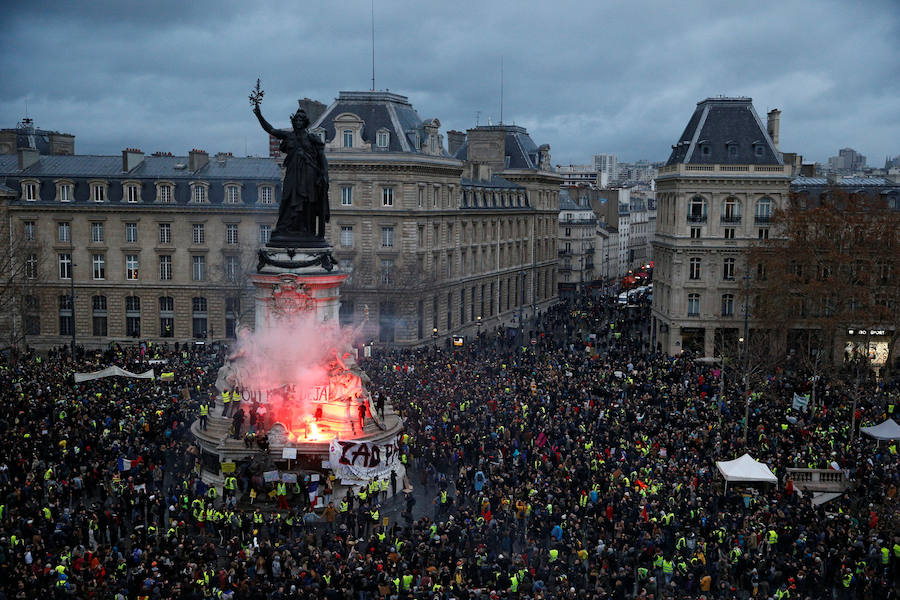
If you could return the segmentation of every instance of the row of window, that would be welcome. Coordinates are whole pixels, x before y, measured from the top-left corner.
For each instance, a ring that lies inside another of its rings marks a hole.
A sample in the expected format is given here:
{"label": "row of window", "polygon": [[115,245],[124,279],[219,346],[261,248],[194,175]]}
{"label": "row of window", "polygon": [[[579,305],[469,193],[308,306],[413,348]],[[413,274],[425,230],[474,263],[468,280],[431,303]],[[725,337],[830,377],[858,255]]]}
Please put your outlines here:
{"label": "row of window", "polygon": [[[690,239],[702,239],[702,227],[698,226],[692,226],[690,229]],[[735,239],[736,229],[733,227],[725,227],[723,230],[723,238],[729,240]],[[757,230],[759,240],[765,240],[769,239],[769,227],[764,227]]]}
{"label": "row of window", "polygon": [[[97,203],[107,202],[109,183],[101,181],[89,182],[90,190],[90,201]],[[74,202],[74,183],[64,180],[55,182],[56,188],[56,199],[60,202]],[[29,202],[38,201],[40,194],[40,181],[34,180],[27,180],[22,182],[22,199]],[[175,184],[171,183],[156,183],[156,199],[156,203],[173,203]],[[141,201],[141,184],[138,182],[130,183],[126,181],[123,185],[123,201],[129,203],[137,203]],[[191,183],[191,201],[195,203],[208,203],[209,184],[205,182]],[[229,204],[237,204],[241,202],[241,195],[242,185],[234,183],[225,184],[224,203]],[[274,204],[274,186],[266,184],[258,186],[259,194],[258,203],[263,204]]]}
{"label": "row of window", "polygon": [[[193,223],[192,228],[192,244],[197,245],[204,245],[206,241],[206,229],[204,223]],[[91,222],[91,243],[101,243],[105,241],[105,222]],[[239,231],[238,224],[225,224],[225,240],[228,245],[239,245]],[[58,222],[57,227],[57,239],[61,242],[72,242],[71,222]],[[170,223],[158,223],[158,239],[160,244],[172,244],[172,231]],[[138,223],[129,222],[124,224],[126,243],[138,243]],[[26,241],[36,241],[36,223],[32,221],[23,221],[23,236]],[[258,239],[261,244],[269,243],[271,235],[271,225],[260,224]]]}
{"label": "row of window", "polygon": [[[700,317],[700,307],[701,295],[697,293],[690,293],[687,297],[687,315],[690,317]],[[732,294],[723,294],[721,297],[721,316],[726,317],[734,315],[735,296]]]}
{"label": "row of window", "polygon": [[[237,281],[242,275],[243,271],[240,257],[236,255],[225,255],[223,259],[224,276],[227,281]],[[206,255],[195,255],[191,257],[192,272],[192,281],[206,281],[208,277]],[[139,281],[140,261],[138,255],[126,254],[124,258],[125,268],[125,279],[129,281]],[[106,280],[106,255],[96,253],[91,255],[91,271],[93,280]],[[158,255],[159,281],[169,281],[173,279],[173,255]],[[58,271],[60,279],[71,279],[73,275],[73,265],[71,253],[58,253]],[[36,253],[30,253],[25,260],[25,277],[29,279],[39,279],[39,261]]]}
{"label": "row of window", "polygon": [[[460,203],[463,208],[478,207],[528,207],[528,200],[524,193],[484,192],[474,192],[463,190]],[[430,195],[432,207],[440,207],[441,186],[437,185],[431,186],[419,185],[417,199],[417,208],[423,208],[426,202],[426,195]],[[340,204],[345,207],[353,206],[354,198],[354,185],[341,185]],[[381,191],[382,207],[394,207],[395,190],[393,186],[382,186]],[[430,194],[426,191],[431,188]]]}
{"label": "row of window", "polygon": [[[141,297],[128,295],[125,299],[125,335],[129,337],[142,337]],[[92,305],[92,336],[108,337],[108,307],[107,296],[96,295],[91,297]],[[174,337],[175,321],[174,298],[169,296],[158,297],[159,315],[159,336],[165,338]],[[195,338],[207,338],[208,318],[206,297],[192,297],[192,333]],[[74,330],[74,315],[72,297],[68,295],[60,295],[58,299],[59,335],[71,335]],[[35,296],[26,296],[25,301],[26,312],[25,321],[26,335],[41,335],[39,302]],[[226,337],[235,337],[235,329],[240,308],[240,298],[230,296],[226,301],[225,311]]]}
{"label": "row of window", "polygon": [[[376,147],[384,149],[388,148],[390,140],[390,132],[387,130],[379,130],[376,134]],[[350,129],[343,129],[341,137],[343,148],[354,148],[354,130]],[[323,143],[325,140],[325,132],[322,130],[316,130],[315,132]]]}
{"label": "row of window", "polygon": [[[707,200],[701,196],[692,196],[688,204],[687,221],[693,223],[706,222],[707,216]],[[729,197],[722,202],[721,221],[725,223],[737,223],[741,221],[741,202],[737,198]],[[768,197],[763,197],[755,202],[755,222],[760,223],[766,223],[770,222],[775,206],[774,201]]]}
{"label": "row of window", "polygon": [[[702,259],[694,257],[689,259],[689,280],[700,280],[702,277]],[[722,276],[722,280],[730,281],[735,279],[735,272],[736,258],[725,258],[722,263],[723,267]]]}
{"label": "row of window", "polygon": [[[738,157],[739,144],[733,140],[725,143],[728,157],[733,159]],[[700,152],[702,156],[707,157],[711,156],[712,152],[712,145],[705,142],[700,142]],[[752,145],[754,156],[759,157],[763,156],[765,147],[761,142],[754,142]]]}

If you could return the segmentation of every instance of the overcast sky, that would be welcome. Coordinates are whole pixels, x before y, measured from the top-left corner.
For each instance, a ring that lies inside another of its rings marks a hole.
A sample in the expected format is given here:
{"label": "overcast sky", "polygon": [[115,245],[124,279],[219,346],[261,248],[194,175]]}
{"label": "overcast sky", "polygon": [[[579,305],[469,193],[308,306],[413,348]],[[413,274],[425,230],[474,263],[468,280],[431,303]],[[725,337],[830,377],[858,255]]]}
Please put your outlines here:
{"label": "overcast sky", "polygon": [[[375,86],[407,95],[422,118],[438,117],[443,131],[473,127],[479,110],[481,124],[500,119],[500,61],[504,61],[504,121],[526,126],[537,144],[550,143],[553,164],[588,163],[593,153],[616,153],[622,161],[665,160],[700,99],[715,95],[750,96],[762,119],[769,108],[782,108],[780,149],[801,153],[807,161],[824,161],[846,145],[868,156],[868,165],[883,166],[885,155],[900,155],[900,13],[897,0],[774,2],[636,2],[496,0],[375,0]],[[84,2],[21,2],[4,8],[4,32],[0,39],[0,127],[13,127],[27,112],[39,127],[75,133],[77,153],[115,154],[127,147],[184,154],[192,148],[265,156],[267,139],[251,115],[247,95],[259,76],[265,89],[264,112],[275,125],[285,127],[299,97],[311,97],[329,104],[341,90],[371,89],[371,0],[277,3],[216,0],[134,2],[115,0]]]}

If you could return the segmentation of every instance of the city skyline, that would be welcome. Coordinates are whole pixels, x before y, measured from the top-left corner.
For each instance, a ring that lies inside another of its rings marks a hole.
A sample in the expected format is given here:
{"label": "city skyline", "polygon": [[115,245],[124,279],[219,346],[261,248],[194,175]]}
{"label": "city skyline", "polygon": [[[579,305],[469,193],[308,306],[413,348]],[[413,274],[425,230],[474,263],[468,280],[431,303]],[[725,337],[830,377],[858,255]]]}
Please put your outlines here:
{"label": "city skyline", "polygon": [[[537,138],[551,143],[552,164],[585,164],[597,153],[616,154],[622,162],[663,161],[697,102],[716,95],[750,96],[759,115],[774,107],[782,110],[781,151],[801,153],[806,161],[824,163],[841,148],[850,147],[867,156],[874,167],[899,153],[900,119],[894,110],[900,93],[895,63],[900,20],[885,1],[851,8],[835,3],[818,4],[816,13],[803,3],[765,3],[751,15],[738,7],[718,7],[711,18],[702,3],[613,8],[593,3],[528,4],[512,13],[509,6],[470,4],[428,6],[424,15],[417,4],[402,2],[375,6],[375,88],[406,94],[425,118],[438,117],[442,133],[500,121],[500,64],[503,60],[503,121],[524,126]],[[0,93],[0,123],[10,128],[27,115],[41,128],[76,134],[78,154],[116,154],[125,146],[184,155],[191,149],[267,156],[267,139],[257,130],[245,97],[259,76],[267,93],[263,108],[275,125],[284,127],[300,96],[331,103],[341,90],[368,90],[372,84],[371,3],[361,0],[311,8],[299,15],[288,5],[261,8],[225,3],[126,5],[110,2],[74,7],[52,2],[13,8],[8,14],[9,34],[2,41],[7,86]]]}

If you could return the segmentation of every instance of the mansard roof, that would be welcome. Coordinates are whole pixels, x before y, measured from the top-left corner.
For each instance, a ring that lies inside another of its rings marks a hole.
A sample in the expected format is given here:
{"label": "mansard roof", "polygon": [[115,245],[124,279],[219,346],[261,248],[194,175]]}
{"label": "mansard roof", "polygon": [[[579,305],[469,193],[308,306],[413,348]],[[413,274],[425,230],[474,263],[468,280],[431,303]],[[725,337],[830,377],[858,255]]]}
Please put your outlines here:
{"label": "mansard roof", "polygon": [[[500,124],[502,125],[480,126],[475,129],[482,130],[500,130],[505,131],[505,157],[507,169],[540,169],[540,149],[531,138],[526,129],[520,126]],[[454,153],[454,158],[465,161],[468,154],[468,140]]]}
{"label": "mansard roof", "polygon": [[734,98],[716,97],[699,102],[684,131],[675,145],[666,164],[702,164],[783,165],[782,157],[769,136],[765,125],[760,119],[753,107],[751,98],[741,97]]}
{"label": "mansard roof", "polygon": [[[385,151],[425,154],[421,149],[415,147],[416,133],[421,143],[426,140],[425,125],[439,126],[439,121],[432,119],[425,121],[418,115],[406,96],[394,93],[381,91],[341,91],[339,96],[313,124],[311,130],[324,129],[326,142],[335,139],[335,119],[346,112],[355,115],[363,121],[362,136],[363,140],[375,147],[377,131],[386,130],[390,133],[389,146]],[[442,147],[441,156],[449,156]]]}
{"label": "mansard roof", "polygon": [[138,166],[127,172],[122,171],[122,158],[118,156],[76,155],[42,155],[37,162],[23,170],[18,170],[18,157],[14,155],[0,155],[0,176],[17,177],[94,178],[102,179],[233,180],[251,179],[270,180],[281,180],[281,170],[273,158],[227,156],[224,160],[217,160],[217,156],[211,156],[207,164],[196,171],[189,171],[189,156],[145,156]]}
{"label": "mansard roof", "polygon": [[[585,197],[586,203],[581,203],[579,198],[573,198],[570,188],[564,186],[560,188],[559,197],[559,207],[560,211],[593,211],[589,198]],[[575,192],[579,191],[576,187]]]}

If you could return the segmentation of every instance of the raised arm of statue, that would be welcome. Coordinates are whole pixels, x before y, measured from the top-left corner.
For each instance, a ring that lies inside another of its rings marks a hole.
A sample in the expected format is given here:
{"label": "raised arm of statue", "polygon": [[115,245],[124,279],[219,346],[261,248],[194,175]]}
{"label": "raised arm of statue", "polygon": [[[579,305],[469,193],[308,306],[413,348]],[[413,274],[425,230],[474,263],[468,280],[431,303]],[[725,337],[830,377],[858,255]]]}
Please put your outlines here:
{"label": "raised arm of statue", "polygon": [[286,133],[273,127],[262,115],[258,104],[253,108],[253,112],[256,116],[262,128],[268,133],[276,138],[283,139],[287,137]]}

